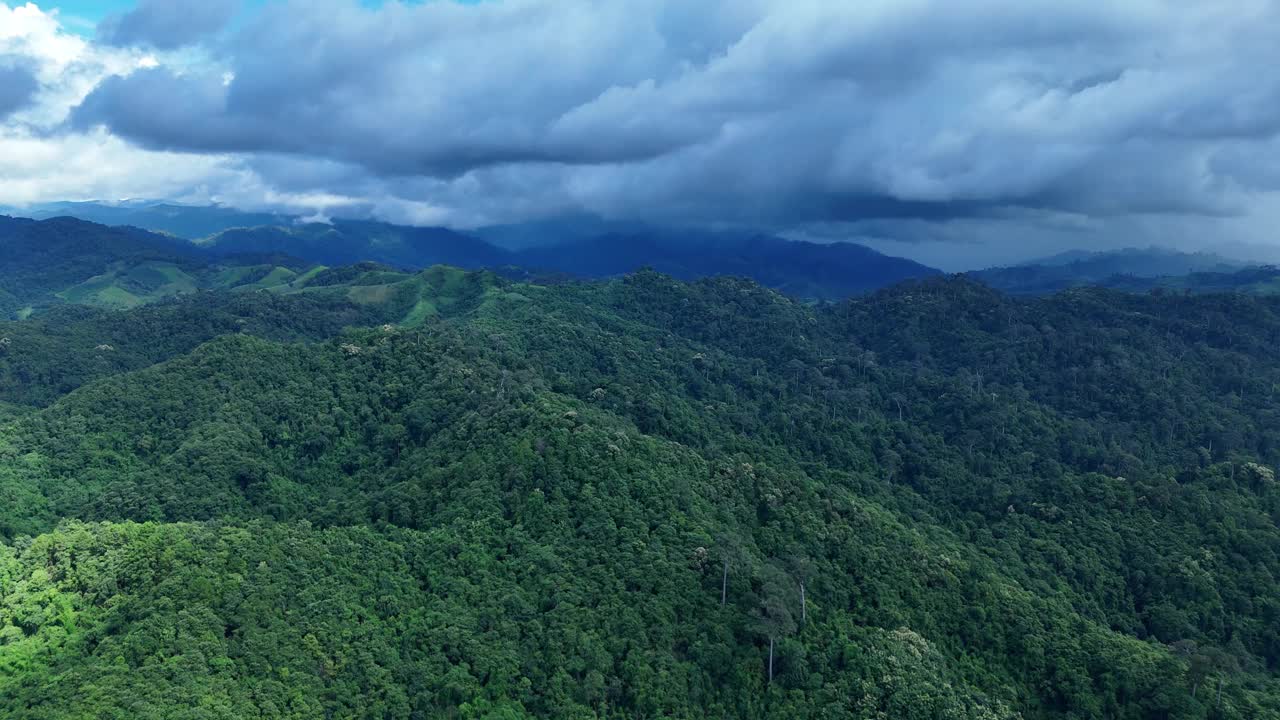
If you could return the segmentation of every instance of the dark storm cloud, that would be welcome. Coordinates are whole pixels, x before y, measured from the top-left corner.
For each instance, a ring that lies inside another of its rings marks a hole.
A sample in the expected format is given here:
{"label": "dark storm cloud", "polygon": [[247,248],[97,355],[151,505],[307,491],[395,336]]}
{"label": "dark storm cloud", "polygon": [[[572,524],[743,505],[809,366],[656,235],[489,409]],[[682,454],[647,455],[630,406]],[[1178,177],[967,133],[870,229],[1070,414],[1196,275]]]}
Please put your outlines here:
{"label": "dark storm cloud", "polygon": [[[1009,207],[1100,216],[1151,213],[1233,214],[1248,204],[1258,173],[1241,172],[1230,158],[1276,154],[1272,139],[1280,127],[1280,75],[1261,70],[1280,65],[1280,6],[1266,1],[1218,4],[1154,0],[1071,4],[1041,0],[977,0],[967,3],[904,0],[843,3],[809,0],[696,3],[656,0],[617,3],[523,0],[465,6],[448,2],[365,9],[352,2],[316,0],[270,6],[221,48],[228,66],[205,74],[149,70],[104,82],[72,116],[80,127],[100,125],[147,148],[294,157],[265,167],[261,177],[287,190],[362,195],[386,193],[484,217],[518,205],[523,213],[581,208],[611,214],[783,224],[882,218],[952,219],[998,216]],[[309,163],[342,170],[317,176],[296,170]]]}
{"label": "dark storm cloud", "polygon": [[104,43],[120,46],[148,46],[163,50],[177,48],[192,44],[220,31],[229,23],[240,7],[242,0],[140,0],[136,8],[130,12],[110,16],[99,25],[98,36]]}
{"label": "dark storm cloud", "polygon": [[20,65],[10,65],[5,63],[4,59],[0,57],[0,120],[30,105],[39,87],[36,77],[29,69]]}

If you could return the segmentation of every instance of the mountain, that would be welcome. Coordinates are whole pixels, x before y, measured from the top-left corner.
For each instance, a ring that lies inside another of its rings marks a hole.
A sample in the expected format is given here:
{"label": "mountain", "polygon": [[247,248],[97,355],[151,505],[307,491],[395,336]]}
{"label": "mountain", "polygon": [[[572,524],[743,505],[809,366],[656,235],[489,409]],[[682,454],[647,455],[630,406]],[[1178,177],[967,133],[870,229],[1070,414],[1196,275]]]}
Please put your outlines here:
{"label": "mountain", "polygon": [[21,215],[35,219],[45,219],[68,216],[109,226],[132,226],[191,240],[202,238],[234,228],[293,224],[295,217],[276,213],[250,213],[220,206],[202,206],[150,201],[134,201],[115,204],[92,202],[54,202],[21,209],[9,209],[10,214]]}
{"label": "mountain", "polygon": [[1111,285],[1119,278],[1152,278],[1181,276],[1200,272],[1229,273],[1245,267],[1245,263],[1209,253],[1188,253],[1156,247],[1142,249],[1132,248],[1103,252],[1072,251],[1017,266],[994,268],[968,274],[995,288],[1016,294],[1039,294],[1088,285]]}
{"label": "mountain", "polygon": [[269,251],[286,253],[328,266],[370,260],[408,269],[418,269],[439,263],[466,268],[505,268],[510,275],[558,273],[581,278],[608,278],[650,267],[683,279],[725,275],[747,277],[801,298],[836,299],[884,287],[900,281],[937,275],[941,272],[904,259],[886,256],[861,246],[846,243],[816,244],[760,235],[646,227],[629,233],[597,235],[579,228],[579,239],[555,242],[542,233],[548,225],[529,231],[542,240],[516,240],[516,230],[510,226],[501,231],[511,246],[529,245],[520,250],[505,250],[472,236],[441,228],[417,228],[358,221],[336,221],[332,224],[230,230],[211,238],[204,246],[215,252]]}
{"label": "mountain", "polygon": [[518,251],[578,243],[602,236],[641,233],[651,231],[653,227],[643,223],[623,221],[612,221],[588,214],[573,214],[553,218],[510,224],[480,227],[469,232],[474,235],[496,246],[513,251]]}
{"label": "mountain", "polygon": [[1268,718],[1280,714],[1280,489],[1273,470],[1279,460],[1280,297],[1125,293],[1085,288],[1046,297],[1011,297],[964,278],[931,278],[833,304],[807,305],[749,281],[722,277],[686,283],[651,270],[605,281],[538,285],[444,267],[413,273],[366,265],[322,269],[294,291],[192,293],[120,313],[64,305],[0,329],[0,558],[0,715],[17,718],[340,717],[565,718],[569,717],[900,718]]}
{"label": "mountain", "polygon": [[110,228],[67,217],[41,221],[0,216],[0,252],[5,256],[0,268],[0,317],[32,305],[49,301],[57,293],[123,269],[130,269],[146,263],[180,272],[204,266],[203,252],[188,243],[128,227]]}
{"label": "mountain", "polygon": [[1195,272],[1184,275],[1150,278],[1131,276],[1114,276],[1098,284],[1128,292],[1175,292],[1199,294],[1214,293],[1239,293],[1263,295],[1280,293],[1280,269],[1275,266],[1254,266],[1228,272]]}
{"label": "mountain", "polygon": [[[898,282],[941,275],[938,271],[910,261],[880,254],[857,244],[796,242],[759,234],[666,229],[629,223],[627,234],[592,235],[604,221],[587,222],[578,240],[553,241],[550,233],[523,250],[506,250],[474,236],[441,228],[416,228],[361,221],[232,229],[193,244],[175,237],[127,227],[112,228],[69,218],[38,221],[0,216],[0,246],[7,242],[9,261],[0,266],[0,317],[29,313],[52,304],[75,303],[110,308],[127,308],[198,290],[271,290],[283,294],[317,289],[312,280],[327,268],[340,265],[348,275],[359,262],[383,263],[383,274],[370,274],[374,285],[396,284],[419,268],[442,264],[471,269],[491,268],[510,278],[542,282],[615,277],[648,267],[681,279],[723,276],[748,277],[796,298],[834,300],[867,293]],[[1246,293],[1265,294],[1280,291],[1280,279],[1271,267],[1241,267],[1220,256],[1151,249],[1097,253],[1069,252],[1025,266],[982,271],[968,275],[1002,291],[1018,294],[1046,294],[1073,287],[1099,286],[1132,292]],[[539,225],[538,233],[561,224],[551,221]],[[1219,268],[1186,272],[1188,268]]]}
{"label": "mountain", "polygon": [[941,274],[938,270],[848,243],[816,244],[745,232],[717,232],[602,219],[587,214],[458,232],[445,228],[400,226],[380,222],[336,219],[330,223],[301,223],[284,216],[243,213],[226,208],[139,202],[117,205],[90,203],[56,203],[36,209],[36,214],[58,212],[116,224],[127,224],[192,240],[216,256],[274,252],[320,265],[342,265],[371,261],[415,271],[440,263],[470,269],[500,269],[511,277],[545,278],[563,276],[586,278],[612,277],[651,267],[684,279],[726,275],[752,278],[778,290],[809,299],[837,299],[885,287],[906,279],[917,279]]}
{"label": "mountain", "polygon": [[608,277],[633,272],[646,266],[685,280],[725,275],[751,278],[768,286],[800,298],[837,299],[874,290],[905,280],[941,275],[939,271],[905,259],[884,255],[863,246],[847,243],[820,244],[787,240],[766,235],[648,228],[644,232],[598,236],[564,244],[527,249],[517,254],[518,264],[526,267],[553,269],[583,277]]}
{"label": "mountain", "polygon": [[1244,262],[1213,253],[1201,252],[1190,253],[1156,246],[1144,248],[1126,248],[1109,251],[1068,251],[1036,261],[1022,264],[1025,266],[1049,266],[1072,267],[1080,271],[1102,276],[1115,275],[1132,275],[1142,277],[1153,277],[1183,275],[1195,272],[1227,270],[1244,266]]}
{"label": "mountain", "polygon": [[66,303],[116,309],[129,308],[204,289],[262,289],[303,282],[324,268],[279,253],[245,253],[216,256],[184,240],[128,227],[108,227],[68,217],[39,221],[0,216],[0,250],[6,258],[0,265],[0,317],[26,316],[37,310]]}
{"label": "mountain", "polygon": [[329,224],[313,224],[236,229],[217,234],[201,245],[218,254],[234,254],[248,252],[275,252],[284,253],[327,265],[339,265],[365,261],[375,261],[405,268],[419,269],[440,263],[472,268],[498,266],[508,263],[511,258],[508,253],[481,240],[443,228],[399,226],[369,221],[336,220]]}

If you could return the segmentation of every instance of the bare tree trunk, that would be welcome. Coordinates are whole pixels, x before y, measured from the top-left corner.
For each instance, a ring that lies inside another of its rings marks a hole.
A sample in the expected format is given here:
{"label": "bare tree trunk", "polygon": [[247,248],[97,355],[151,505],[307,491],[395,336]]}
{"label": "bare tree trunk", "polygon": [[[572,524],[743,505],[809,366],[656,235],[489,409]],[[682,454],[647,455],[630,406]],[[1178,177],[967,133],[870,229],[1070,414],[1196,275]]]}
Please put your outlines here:
{"label": "bare tree trunk", "polygon": [[805,585],[802,581],[799,585],[802,616],[801,621],[803,625],[807,621],[807,616],[805,594]]}
{"label": "bare tree trunk", "polygon": [[1200,681],[1196,681],[1193,685],[1192,699],[1195,699],[1199,687]]}
{"label": "bare tree trunk", "polygon": [[724,562],[723,570],[721,606],[726,605],[727,595],[727,583],[729,568],[729,563],[727,557]]}
{"label": "bare tree trunk", "polygon": [[771,635],[770,640],[768,666],[768,681],[771,685],[774,675],[774,667],[773,663],[774,653],[774,639]]}
{"label": "bare tree trunk", "polygon": [[1222,697],[1223,678],[1220,675],[1218,682],[1216,704],[1218,709],[1220,710]]}

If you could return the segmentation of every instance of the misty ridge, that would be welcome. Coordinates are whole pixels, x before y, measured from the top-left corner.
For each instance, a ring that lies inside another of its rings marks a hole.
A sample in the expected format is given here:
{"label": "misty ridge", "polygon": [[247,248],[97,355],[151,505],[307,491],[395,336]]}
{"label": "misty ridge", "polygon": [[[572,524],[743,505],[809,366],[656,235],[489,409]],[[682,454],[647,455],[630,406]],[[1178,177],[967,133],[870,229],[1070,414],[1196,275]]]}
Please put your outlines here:
{"label": "misty ridge", "polygon": [[[413,271],[440,264],[467,269],[490,269],[513,278],[534,278],[544,281],[614,277],[649,268],[683,279],[723,276],[745,277],[803,300],[834,301],[912,280],[941,275],[940,271],[903,258],[888,256],[856,243],[792,240],[751,231],[707,230],[577,216],[465,230],[394,225],[380,222],[326,218],[324,222],[270,213],[247,213],[223,207],[138,201],[116,205],[57,202],[24,211],[35,218],[47,218],[49,228],[71,217],[110,224],[141,237],[143,230],[159,234],[151,240],[161,256],[172,252],[202,256],[210,263],[243,263],[253,258],[295,268],[381,263],[389,269]],[[1104,286],[1133,291],[1165,289],[1187,292],[1224,291],[1270,293],[1275,272],[1268,265],[1206,252],[1189,253],[1155,247],[1101,251],[1071,251],[1017,265],[972,271],[967,275],[1003,292],[1041,294],[1082,286]],[[43,225],[25,226],[30,242],[39,245]],[[111,263],[99,263],[83,281],[101,274]],[[113,231],[85,225],[83,234]]]}

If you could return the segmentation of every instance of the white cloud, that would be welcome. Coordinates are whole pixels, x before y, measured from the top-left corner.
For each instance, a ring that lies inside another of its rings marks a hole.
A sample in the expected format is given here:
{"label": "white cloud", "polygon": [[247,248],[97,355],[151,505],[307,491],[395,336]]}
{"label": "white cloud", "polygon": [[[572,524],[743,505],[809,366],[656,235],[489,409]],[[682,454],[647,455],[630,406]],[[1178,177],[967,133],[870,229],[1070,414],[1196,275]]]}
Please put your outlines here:
{"label": "white cloud", "polygon": [[240,180],[247,174],[238,161],[225,157],[145,151],[104,131],[67,132],[62,126],[71,110],[106,77],[127,75],[135,70],[159,66],[156,56],[138,51],[102,47],[66,30],[59,14],[31,3],[11,6],[0,2],[0,55],[20,58],[32,71],[39,85],[32,104],[0,121],[0,204],[21,205],[60,199],[97,199],[112,200],[133,197],[170,197],[189,192],[195,186]]}
{"label": "white cloud", "polygon": [[171,197],[187,192],[193,187],[212,182],[233,183],[243,173],[225,159],[139,151],[120,139],[100,132],[51,137],[13,132],[0,132],[0,157],[6,159],[0,165],[0,204],[23,205],[58,199],[92,199],[115,200],[137,197]]}

